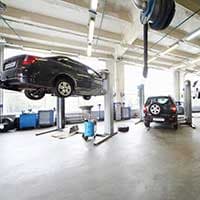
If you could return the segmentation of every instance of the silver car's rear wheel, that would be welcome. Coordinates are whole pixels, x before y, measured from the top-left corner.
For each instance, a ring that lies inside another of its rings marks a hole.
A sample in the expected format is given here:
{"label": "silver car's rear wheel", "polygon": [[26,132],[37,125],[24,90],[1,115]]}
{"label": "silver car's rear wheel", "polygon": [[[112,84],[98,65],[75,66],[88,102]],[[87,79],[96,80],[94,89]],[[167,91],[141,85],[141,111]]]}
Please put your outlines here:
{"label": "silver car's rear wheel", "polygon": [[61,79],[63,80],[61,80],[57,81],[56,86],[56,95],[60,97],[64,97],[65,98],[70,96],[73,90],[72,84],[68,81],[66,80]]}

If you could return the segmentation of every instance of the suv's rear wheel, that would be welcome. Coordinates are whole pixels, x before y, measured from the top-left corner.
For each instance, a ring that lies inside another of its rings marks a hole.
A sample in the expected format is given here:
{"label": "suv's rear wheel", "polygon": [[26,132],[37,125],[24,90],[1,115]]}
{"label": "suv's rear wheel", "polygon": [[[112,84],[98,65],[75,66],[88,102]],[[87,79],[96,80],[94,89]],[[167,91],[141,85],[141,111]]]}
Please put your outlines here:
{"label": "suv's rear wheel", "polygon": [[42,99],[45,95],[45,92],[43,90],[37,89],[33,89],[35,90],[25,90],[24,92],[26,97],[32,100],[38,100]]}
{"label": "suv's rear wheel", "polygon": [[149,121],[145,121],[144,123],[145,127],[149,128],[150,126],[150,122]]}
{"label": "suv's rear wheel", "polygon": [[72,94],[73,90],[73,84],[71,83],[72,82],[66,79],[61,79],[56,82],[55,90],[56,96],[65,98],[70,96]]}

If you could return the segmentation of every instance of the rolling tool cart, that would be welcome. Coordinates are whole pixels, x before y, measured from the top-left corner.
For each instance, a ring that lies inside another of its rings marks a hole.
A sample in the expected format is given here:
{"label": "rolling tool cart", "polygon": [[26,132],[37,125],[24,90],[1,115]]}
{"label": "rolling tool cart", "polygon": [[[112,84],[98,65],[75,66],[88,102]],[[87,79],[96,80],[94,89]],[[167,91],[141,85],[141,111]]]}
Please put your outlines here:
{"label": "rolling tool cart", "polygon": [[40,110],[38,113],[38,126],[41,127],[49,127],[54,126],[54,111],[52,110]]}
{"label": "rolling tool cart", "polygon": [[37,128],[38,115],[35,113],[24,113],[20,115],[19,120],[19,129],[26,129],[33,128]]}

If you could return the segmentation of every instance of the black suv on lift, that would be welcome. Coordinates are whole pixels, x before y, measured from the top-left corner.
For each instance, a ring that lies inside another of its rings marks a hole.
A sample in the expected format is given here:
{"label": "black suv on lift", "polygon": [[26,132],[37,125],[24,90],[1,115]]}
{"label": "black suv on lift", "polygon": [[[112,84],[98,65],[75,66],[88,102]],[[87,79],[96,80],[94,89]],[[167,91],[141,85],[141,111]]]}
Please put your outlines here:
{"label": "black suv on lift", "polygon": [[178,127],[177,114],[177,109],[175,104],[173,100],[170,96],[156,96],[152,97],[149,97],[146,102],[144,106],[144,124],[146,127],[150,127],[150,123],[153,122],[163,123],[170,124],[172,125],[174,129],[177,129]]}
{"label": "black suv on lift", "polygon": [[24,89],[25,94],[29,99],[36,100],[43,98],[46,93],[52,94],[63,98],[71,96],[83,96],[84,99],[89,100],[93,96],[104,95],[105,91],[103,86],[103,82],[104,78],[101,73],[98,73],[89,67],[75,60],[63,56],[47,57],[43,58],[30,55],[20,55],[8,59],[4,61],[3,68],[3,72],[0,79],[0,87],[4,89],[12,90],[17,91],[23,91]]}

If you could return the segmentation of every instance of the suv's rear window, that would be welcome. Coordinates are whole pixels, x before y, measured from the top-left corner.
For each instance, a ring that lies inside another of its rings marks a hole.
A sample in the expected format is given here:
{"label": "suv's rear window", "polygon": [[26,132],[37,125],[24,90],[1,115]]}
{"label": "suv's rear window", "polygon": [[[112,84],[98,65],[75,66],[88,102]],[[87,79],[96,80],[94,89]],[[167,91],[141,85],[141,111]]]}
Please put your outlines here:
{"label": "suv's rear window", "polygon": [[153,98],[148,98],[146,104],[147,105],[149,105],[153,103],[158,103],[163,105],[168,103],[170,101],[169,97],[151,97]]}

